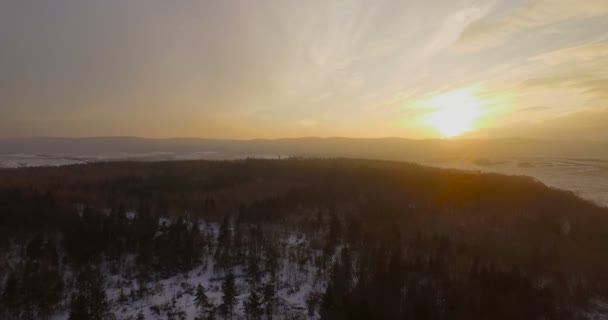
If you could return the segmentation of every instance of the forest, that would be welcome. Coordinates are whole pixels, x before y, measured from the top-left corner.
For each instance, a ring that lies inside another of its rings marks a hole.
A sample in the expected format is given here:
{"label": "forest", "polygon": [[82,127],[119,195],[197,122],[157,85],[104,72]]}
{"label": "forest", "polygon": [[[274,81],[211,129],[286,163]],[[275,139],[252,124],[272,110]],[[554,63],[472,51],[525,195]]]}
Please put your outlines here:
{"label": "forest", "polygon": [[581,199],[571,192],[549,188],[533,178],[432,168],[409,163],[371,160],[290,158],[270,160],[131,162],[107,162],[56,167],[0,169],[0,319],[64,319],[75,320],[120,319],[409,319],[417,320],[469,319],[591,319],[594,305],[608,295],[608,209]]}

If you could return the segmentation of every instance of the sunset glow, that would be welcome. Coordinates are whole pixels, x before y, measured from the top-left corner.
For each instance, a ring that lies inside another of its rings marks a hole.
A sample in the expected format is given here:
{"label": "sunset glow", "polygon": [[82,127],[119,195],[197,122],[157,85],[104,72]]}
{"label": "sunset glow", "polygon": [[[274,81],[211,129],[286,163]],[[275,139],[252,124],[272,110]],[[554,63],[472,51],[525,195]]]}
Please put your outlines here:
{"label": "sunset glow", "polygon": [[482,102],[476,97],[471,88],[449,92],[432,98],[428,103],[437,110],[427,116],[425,123],[431,126],[441,133],[444,138],[454,137],[466,132],[472,130],[475,122],[482,113]]}
{"label": "sunset glow", "polygon": [[143,320],[180,319],[425,320],[443,319],[608,320],[608,20],[608,0],[99,0],[0,0],[0,319],[90,319]]}
{"label": "sunset glow", "polygon": [[605,72],[608,68],[608,0],[547,0],[525,1],[506,0],[366,1],[200,1],[196,0],[172,1],[93,1],[59,0],[42,4],[13,0],[0,2],[0,138],[42,136],[78,137],[122,135],[154,138],[191,137],[242,139],[316,137],[393,137],[425,139],[466,137],[601,140],[608,136],[608,83]]}

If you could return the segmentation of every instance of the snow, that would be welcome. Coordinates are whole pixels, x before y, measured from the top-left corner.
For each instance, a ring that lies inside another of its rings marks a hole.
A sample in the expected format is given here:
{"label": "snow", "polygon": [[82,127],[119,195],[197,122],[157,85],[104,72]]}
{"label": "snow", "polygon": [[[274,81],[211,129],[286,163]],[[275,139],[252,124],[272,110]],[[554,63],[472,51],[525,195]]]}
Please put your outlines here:
{"label": "snow", "polygon": [[[111,310],[117,320],[135,320],[140,313],[145,319],[155,320],[170,319],[169,314],[181,313],[186,320],[193,320],[200,314],[194,302],[196,287],[200,284],[204,286],[209,299],[216,307],[221,304],[222,297],[221,286],[226,273],[215,266],[213,257],[207,255],[204,261],[188,272],[176,274],[163,279],[157,275],[150,279],[146,287],[148,294],[142,298],[136,293],[140,290],[138,280],[134,277],[136,257],[131,253],[122,258],[122,267],[120,274],[112,274],[110,266],[105,263],[101,265],[105,279],[105,290]],[[318,315],[308,318],[306,301],[311,293],[319,294],[325,290],[326,280],[317,276],[314,264],[315,255],[302,266],[296,260],[298,250],[311,250],[306,246],[307,240],[306,235],[295,231],[283,232],[278,243],[283,254],[277,274],[277,307],[275,313],[276,319],[318,319]],[[244,302],[247,298],[250,290],[245,271],[242,266],[235,266],[232,270],[235,276],[235,282],[238,294],[233,319],[237,320],[244,319]],[[608,303],[600,299],[590,300],[589,306],[579,313],[580,319],[595,320],[608,320]],[[208,236],[217,237],[219,230],[219,223],[200,222],[199,228],[203,237]],[[55,320],[66,320],[70,317],[65,304],[50,319]],[[14,254],[6,256],[11,265],[15,265],[19,249],[16,245]],[[333,259],[337,259],[338,254],[343,246],[338,244]],[[161,218],[158,223],[171,223],[169,219]],[[269,281],[268,273],[260,282],[265,283]],[[138,214],[134,211],[127,211],[127,216]],[[72,278],[72,274],[67,270],[66,279]]]}
{"label": "snow", "polygon": [[608,302],[598,299],[594,299],[590,301],[588,310],[583,311],[580,315],[581,315],[583,319],[592,320],[608,320]]}
{"label": "snow", "polygon": [[[200,314],[194,302],[196,286],[200,284],[204,286],[208,297],[215,306],[220,306],[222,298],[221,285],[225,275],[224,271],[214,268],[214,257],[206,256],[203,263],[197,266],[188,272],[177,274],[167,278],[159,278],[151,279],[147,285],[148,295],[141,300],[138,295],[139,285],[137,279],[133,276],[135,268],[135,257],[132,255],[123,257],[123,274],[111,274],[109,266],[103,265],[106,293],[111,310],[118,320],[136,319],[140,313],[147,319],[155,320],[168,319],[168,313],[183,312],[184,319],[194,319]],[[301,270],[295,265],[295,261],[290,261],[288,253],[280,263],[280,269],[277,275],[277,307],[275,311],[278,319],[287,317],[291,319],[309,319],[306,314],[306,298],[312,291],[321,292],[324,288],[324,283],[316,278],[311,266]],[[237,298],[238,302],[234,310],[234,320],[244,319],[244,302],[247,298],[250,290],[245,271],[242,266],[231,268],[235,276],[235,282],[238,294]],[[287,233],[280,241],[283,252],[291,252],[304,243],[306,238],[301,234]],[[202,236],[216,236],[219,231],[219,224],[202,222],[200,228]],[[69,316],[65,306],[53,315],[52,320],[67,320]],[[171,224],[170,220],[166,218],[160,218],[159,223]],[[269,281],[269,275],[265,275],[262,279],[262,283]],[[135,211],[127,211],[136,215]]]}
{"label": "snow", "polygon": [[59,157],[53,157],[38,155],[32,155],[16,154],[14,155],[0,155],[0,168],[11,168],[32,167],[49,166],[49,167],[70,165],[87,163],[85,161],[80,159]]}
{"label": "snow", "polygon": [[451,168],[486,173],[490,172],[511,175],[521,175],[531,177],[548,186],[572,191],[583,198],[604,206],[608,206],[608,162],[604,159],[575,159],[542,157],[536,158],[512,158],[507,157],[493,159],[481,163],[472,159],[465,158],[451,159],[435,159],[421,162],[421,164],[441,168]]}
{"label": "snow", "polygon": [[[185,313],[185,319],[194,319],[200,313],[194,303],[194,295],[197,284],[202,284],[206,289],[206,293],[212,303],[219,307],[222,297],[221,284],[225,276],[223,272],[214,271],[213,259],[208,259],[207,264],[199,266],[189,272],[151,282],[149,286],[150,293],[148,297],[141,300],[137,299],[133,300],[129,297],[131,293],[139,289],[136,281],[116,275],[107,278],[107,295],[117,319],[136,319],[139,313],[143,314],[146,319],[166,319],[166,315],[162,310],[173,310],[178,309]],[[281,315],[289,313],[296,318],[306,318],[303,311],[306,309],[305,298],[314,287],[312,277],[308,277],[307,281],[295,287],[283,278],[289,273],[284,268],[280,275],[284,287],[277,291]],[[244,308],[243,304],[248,295],[249,285],[243,270],[238,267],[234,269],[236,286],[239,293],[237,297],[238,302],[235,308],[235,319],[242,319],[244,315]],[[121,290],[128,300],[120,303]],[[154,310],[161,310],[159,314]]]}
{"label": "snow", "polygon": [[158,222],[159,226],[163,226],[167,227],[171,226],[172,221],[169,218],[165,217],[160,217]]}
{"label": "snow", "polygon": [[266,159],[279,159],[287,156],[283,155],[253,154],[249,153],[226,153],[211,151],[207,151],[184,153],[158,151],[154,152],[141,153],[127,152],[116,153],[66,154],[0,154],[0,168],[42,167],[50,167],[81,164],[96,162],[119,161],[143,161],[141,162],[154,161],[189,160],[235,160],[251,158]]}
{"label": "snow", "polygon": [[128,220],[134,220],[137,216],[137,212],[133,211],[127,211],[125,214]]}

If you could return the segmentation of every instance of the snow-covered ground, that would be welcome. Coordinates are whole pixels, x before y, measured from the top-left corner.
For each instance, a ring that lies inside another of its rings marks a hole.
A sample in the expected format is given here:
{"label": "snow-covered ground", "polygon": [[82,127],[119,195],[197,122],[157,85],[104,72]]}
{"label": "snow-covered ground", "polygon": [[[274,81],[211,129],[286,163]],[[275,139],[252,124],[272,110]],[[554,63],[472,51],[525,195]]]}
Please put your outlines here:
{"label": "snow-covered ground", "polygon": [[[186,272],[176,273],[164,278],[159,274],[152,274],[145,287],[146,295],[140,295],[140,283],[137,278],[135,257],[132,253],[122,257],[120,267],[116,270],[107,262],[100,265],[105,279],[104,286],[110,309],[117,320],[135,320],[140,319],[157,320],[175,319],[184,320],[194,320],[201,314],[195,303],[196,288],[199,284],[205,287],[206,294],[214,306],[220,307],[222,299],[221,287],[227,271],[217,267],[212,252],[206,252],[200,263]],[[307,300],[311,295],[318,297],[322,295],[327,285],[327,279],[317,273],[314,261],[321,252],[312,249],[310,235],[295,230],[277,229],[272,231],[279,238],[272,238],[278,246],[280,257],[278,271],[272,283],[276,283],[277,301],[274,319],[319,319],[318,312],[314,312],[312,317],[308,315]],[[244,303],[249,295],[251,285],[244,266],[238,264],[230,268],[234,274],[237,293],[237,302],[235,306],[233,319],[238,320],[245,319]],[[577,320],[608,320],[608,303],[601,299],[595,299],[590,301],[587,307],[579,312]],[[220,225],[214,222],[199,222],[200,237],[207,239],[217,239],[219,235]],[[19,252],[23,251],[22,247],[14,245],[14,250],[5,256],[5,265],[15,267],[19,262]],[[69,320],[69,313],[66,301],[63,302],[51,319],[56,320]],[[163,217],[158,220],[158,225],[167,226],[173,224],[169,218]],[[264,272],[259,283],[271,283],[270,274]],[[124,214],[131,220],[139,214],[131,209]],[[332,258],[335,262],[343,245],[337,245]],[[308,258],[303,264],[298,257],[301,252],[306,252]],[[68,267],[64,277],[73,281],[73,276]],[[66,296],[70,296],[74,289],[73,285],[67,288]],[[100,209],[101,214],[106,214],[110,209]],[[218,315],[217,319],[223,318]]]}
{"label": "snow-covered ground", "polygon": [[132,161],[159,161],[182,160],[234,160],[250,158],[267,159],[272,159],[286,157],[281,155],[252,154],[246,153],[223,153],[210,151],[186,153],[162,152],[141,153],[120,153],[98,154],[80,154],[58,155],[15,154],[0,154],[0,168],[40,167],[59,166],[108,161],[121,161],[125,160]]}
{"label": "snow-covered ground", "polygon": [[74,158],[66,157],[55,157],[39,155],[23,155],[18,154],[14,155],[0,155],[0,168],[12,168],[29,167],[52,166],[60,166],[78,164],[86,163],[87,161],[83,159]]}
{"label": "snow-covered ground", "polygon": [[592,300],[589,304],[589,308],[580,314],[584,319],[593,320],[608,320],[608,302],[595,299],[597,300]]}
{"label": "snow-covered ground", "polygon": [[[178,312],[183,311],[186,319],[194,319],[201,314],[194,303],[196,286],[201,283],[206,289],[206,293],[213,305],[220,306],[222,297],[221,284],[225,275],[221,272],[214,271],[212,262],[206,265],[202,265],[187,273],[176,275],[166,279],[160,279],[149,285],[150,294],[144,299],[137,299],[135,295],[130,295],[138,290],[136,282],[119,276],[112,276],[107,279],[107,288],[106,293],[112,306],[112,311],[117,319],[135,319],[140,312],[147,319],[166,319],[168,312]],[[292,287],[289,281],[284,279],[277,292],[278,300],[278,307],[276,312],[281,318],[287,315],[292,319],[307,319],[305,299],[313,289],[312,281],[304,283],[297,288]],[[242,269],[235,268],[236,286],[239,293],[238,302],[235,308],[235,319],[241,319],[244,315],[244,302],[248,296],[249,287]],[[66,312],[58,314],[57,319],[68,319]],[[283,272],[280,277],[287,277]]]}
{"label": "snow-covered ground", "polygon": [[[134,276],[135,260],[133,256],[127,256],[122,259],[124,263],[119,274],[112,274],[108,265],[103,265],[106,295],[112,312],[117,320],[135,320],[142,316],[146,319],[154,320],[177,319],[191,320],[200,317],[200,312],[194,302],[196,288],[199,284],[203,285],[210,301],[217,307],[221,306],[222,298],[221,285],[225,278],[226,272],[215,267],[213,256],[207,255],[203,262],[188,272],[176,274],[166,278],[155,277],[147,285],[147,294],[143,299],[138,295],[139,283]],[[280,267],[275,279],[276,283],[277,302],[274,319],[317,319],[317,314],[311,318],[307,314],[306,300],[310,293],[321,294],[325,288],[325,281],[317,279],[310,264],[302,270],[293,259],[286,256],[280,262]],[[244,303],[250,293],[250,284],[243,266],[237,265],[231,269],[235,276],[235,282],[238,294],[233,320],[245,319]],[[305,236],[287,232],[280,241],[281,252],[292,253],[305,243]],[[215,223],[200,223],[201,236],[218,237],[219,225]],[[52,320],[66,320],[70,317],[66,304],[53,315]],[[167,226],[172,223],[168,218],[159,218],[159,225]],[[265,274],[260,282],[269,282],[271,275]],[[137,215],[135,211],[129,211],[127,215]],[[221,319],[220,315],[216,314],[216,318]]]}

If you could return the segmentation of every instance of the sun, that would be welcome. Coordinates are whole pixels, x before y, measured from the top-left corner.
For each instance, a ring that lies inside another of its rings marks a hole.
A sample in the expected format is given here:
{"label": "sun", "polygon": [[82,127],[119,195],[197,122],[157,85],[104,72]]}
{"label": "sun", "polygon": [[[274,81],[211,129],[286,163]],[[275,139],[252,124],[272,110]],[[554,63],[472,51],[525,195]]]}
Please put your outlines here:
{"label": "sun", "polygon": [[441,133],[443,137],[449,138],[457,136],[472,130],[476,120],[482,115],[483,103],[475,94],[473,88],[466,88],[458,90],[452,91],[434,97],[427,101],[428,106],[436,110],[429,114],[425,118],[424,123],[431,126]]}

